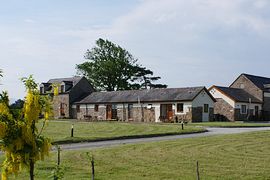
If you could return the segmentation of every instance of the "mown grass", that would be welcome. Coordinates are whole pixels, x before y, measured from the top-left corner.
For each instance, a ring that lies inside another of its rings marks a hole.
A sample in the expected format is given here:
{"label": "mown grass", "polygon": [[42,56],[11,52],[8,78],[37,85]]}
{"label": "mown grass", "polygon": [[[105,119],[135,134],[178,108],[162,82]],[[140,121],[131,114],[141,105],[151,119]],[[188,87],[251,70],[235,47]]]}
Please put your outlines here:
{"label": "mown grass", "polygon": [[[248,179],[252,180],[257,179],[270,179],[270,131],[265,131],[261,132],[256,132],[233,135],[225,135],[168,141],[130,145],[124,145],[116,147],[91,150],[75,151],[66,151],[62,152],[62,163],[65,172],[64,179],[70,180],[75,179],[90,179],[91,172],[90,163],[87,157],[86,152],[93,154],[95,159],[96,177],[97,180],[118,179],[125,179],[136,180],[144,179],[148,180],[179,179],[192,180],[196,179],[196,162],[198,159],[201,178],[206,180],[227,179]],[[52,152],[50,158],[43,162],[39,162],[36,167],[36,179],[52,179],[48,177],[56,162],[56,152]],[[28,179],[26,171],[17,177],[17,179]],[[1,162],[4,157],[0,157]]]}
{"label": "mown grass", "polygon": [[270,127],[270,123],[259,123],[243,122],[203,122],[199,123],[190,123],[187,125],[192,126],[197,126],[214,127]]}
{"label": "mown grass", "polygon": [[[65,143],[87,141],[102,140],[106,139],[127,138],[134,137],[151,136],[171,134],[181,134],[197,132],[201,132],[205,131],[204,128],[192,127],[193,126],[187,127],[187,126],[181,131],[181,125],[169,124],[157,124],[135,123],[109,122],[93,122],[59,121],[49,121],[43,132],[44,135],[52,139],[52,142],[57,143]],[[71,127],[74,123],[74,138],[71,137]],[[42,125],[42,121],[39,125],[40,129]]]}

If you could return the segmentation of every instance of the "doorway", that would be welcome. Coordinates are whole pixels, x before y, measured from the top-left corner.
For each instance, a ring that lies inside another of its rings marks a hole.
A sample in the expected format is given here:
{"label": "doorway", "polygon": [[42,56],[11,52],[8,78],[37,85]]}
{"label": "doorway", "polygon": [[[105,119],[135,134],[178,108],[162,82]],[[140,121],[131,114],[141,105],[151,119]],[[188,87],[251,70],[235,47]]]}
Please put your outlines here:
{"label": "doorway", "polygon": [[173,111],[172,104],[161,104],[160,107],[160,119],[163,121],[168,121],[168,122],[172,121],[173,117]]}

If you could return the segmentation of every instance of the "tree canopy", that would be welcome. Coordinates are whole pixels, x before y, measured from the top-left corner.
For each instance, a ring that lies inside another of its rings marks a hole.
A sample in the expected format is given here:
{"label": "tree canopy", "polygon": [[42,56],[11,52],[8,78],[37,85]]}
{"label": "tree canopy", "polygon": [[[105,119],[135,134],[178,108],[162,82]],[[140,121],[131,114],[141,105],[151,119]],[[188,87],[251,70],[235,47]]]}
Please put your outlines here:
{"label": "tree canopy", "polygon": [[115,91],[116,90],[125,90],[147,88],[168,87],[165,85],[157,85],[152,82],[160,79],[160,77],[153,77],[153,72],[146,68],[139,65],[138,60],[133,57],[128,51],[121,47],[107,40],[99,39],[96,42],[96,46],[90,50],[88,49],[84,56],[87,61],[81,64],[76,65],[76,68],[79,74],[85,75],[88,79],[97,90]]}

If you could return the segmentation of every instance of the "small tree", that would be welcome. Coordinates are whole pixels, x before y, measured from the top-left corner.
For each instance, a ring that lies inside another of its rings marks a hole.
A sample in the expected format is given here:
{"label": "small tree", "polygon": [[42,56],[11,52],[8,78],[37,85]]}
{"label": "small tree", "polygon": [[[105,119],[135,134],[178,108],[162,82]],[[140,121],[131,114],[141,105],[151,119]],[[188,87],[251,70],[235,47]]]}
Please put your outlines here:
{"label": "small tree", "polygon": [[154,73],[151,70],[144,67],[138,66],[137,66],[133,68],[137,69],[136,70],[136,74],[133,79],[132,81],[139,81],[139,85],[140,89],[146,89],[163,88],[167,88],[167,85],[163,84],[154,84],[153,82],[158,80],[162,78],[158,76],[153,76]]}
{"label": "small tree", "polygon": [[40,112],[44,112],[46,120],[49,116],[51,108],[49,100],[47,97],[40,96],[37,86],[32,76],[28,78],[21,78],[26,88],[27,92],[24,105],[22,115],[19,119],[15,119],[10,112],[10,107],[5,103],[0,101],[0,139],[2,139],[0,146],[6,157],[2,167],[2,180],[6,180],[10,174],[16,174],[20,172],[23,167],[29,168],[30,180],[34,180],[34,168],[36,161],[43,160],[45,155],[48,155],[51,145],[49,139],[41,135],[43,128],[38,132],[36,125],[38,121]]}

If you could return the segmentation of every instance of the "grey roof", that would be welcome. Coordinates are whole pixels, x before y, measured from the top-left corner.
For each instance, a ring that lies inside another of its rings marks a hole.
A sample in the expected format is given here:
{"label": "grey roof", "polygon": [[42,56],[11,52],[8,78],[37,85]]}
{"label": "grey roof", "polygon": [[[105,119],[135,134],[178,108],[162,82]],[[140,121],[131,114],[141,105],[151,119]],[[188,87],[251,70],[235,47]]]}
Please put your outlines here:
{"label": "grey roof", "polygon": [[258,76],[247,74],[241,74],[243,75],[249,79],[251,81],[259,88],[262,90],[265,90],[266,86],[270,84],[270,78]]}
{"label": "grey roof", "polygon": [[85,104],[90,103],[88,104],[99,103],[115,103],[136,102],[155,102],[176,101],[190,101],[192,100],[204,89],[208,92],[205,88],[206,87],[189,87],[185,88],[167,88],[161,89],[139,90],[127,90],[123,91],[101,92],[94,92],[85,98],[81,101],[76,103],[83,104]]}
{"label": "grey roof", "polygon": [[254,103],[262,103],[262,101],[261,101],[255,97],[244,90],[242,89],[237,88],[233,88],[218,86],[212,86],[218,89],[231,98],[237,102],[244,102],[249,103],[249,98],[251,98],[251,102]]}
{"label": "grey roof", "polygon": [[83,77],[76,76],[75,77],[65,78],[61,78],[51,79],[46,83],[57,83],[68,82],[72,82],[74,87],[82,78]]}

